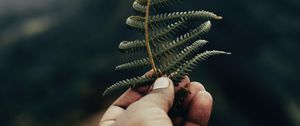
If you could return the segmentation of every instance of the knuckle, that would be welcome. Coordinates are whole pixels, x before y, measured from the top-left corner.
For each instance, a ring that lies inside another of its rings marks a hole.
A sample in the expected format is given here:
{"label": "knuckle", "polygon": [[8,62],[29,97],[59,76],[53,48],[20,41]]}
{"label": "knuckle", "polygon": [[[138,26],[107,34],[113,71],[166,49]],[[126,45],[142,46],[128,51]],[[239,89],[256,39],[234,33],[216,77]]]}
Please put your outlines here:
{"label": "knuckle", "polygon": [[200,90],[204,90],[205,92],[205,88],[204,85],[198,82],[191,82],[190,85],[195,86],[195,88],[199,89]]}

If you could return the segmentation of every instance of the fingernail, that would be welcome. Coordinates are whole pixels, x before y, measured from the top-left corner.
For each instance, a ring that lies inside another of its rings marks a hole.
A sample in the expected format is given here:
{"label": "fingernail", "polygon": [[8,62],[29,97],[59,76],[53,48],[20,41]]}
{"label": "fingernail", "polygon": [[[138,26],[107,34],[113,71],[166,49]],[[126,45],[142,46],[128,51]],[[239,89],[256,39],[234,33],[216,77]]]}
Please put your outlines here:
{"label": "fingernail", "polygon": [[169,79],[165,77],[160,77],[162,78],[158,78],[155,82],[153,86],[153,90],[157,89],[161,89],[166,88],[170,85]]}

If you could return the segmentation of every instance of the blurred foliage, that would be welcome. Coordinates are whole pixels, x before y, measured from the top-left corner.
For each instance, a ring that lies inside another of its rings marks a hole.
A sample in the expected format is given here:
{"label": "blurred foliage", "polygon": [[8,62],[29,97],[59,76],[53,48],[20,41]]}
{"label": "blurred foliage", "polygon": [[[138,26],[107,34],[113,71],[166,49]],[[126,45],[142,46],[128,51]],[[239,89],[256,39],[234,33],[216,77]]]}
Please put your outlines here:
{"label": "blurred foliage", "polygon": [[[126,61],[130,58],[119,53],[117,48],[120,41],[126,39],[130,40],[140,35],[126,28],[125,21],[128,16],[133,14],[131,7],[132,1],[122,0],[115,1],[93,0],[75,0],[71,1],[63,0],[0,0],[0,101],[1,123],[5,126],[45,126],[82,125],[82,121],[106,108],[120,93],[113,96],[105,97],[101,96],[102,91],[110,84],[131,75],[112,71],[115,65]],[[230,1],[212,0],[188,0],[183,4],[190,9],[201,9],[214,11],[225,18],[221,21],[215,22],[212,30],[205,38],[211,42],[207,48],[226,50],[233,52],[232,56],[213,58],[202,64],[191,75],[191,79],[202,82],[214,98],[214,108],[210,124],[218,126],[241,126],[276,125],[293,126],[300,125],[300,101],[299,68],[300,58],[297,53],[300,49],[300,15],[300,0],[248,0],[244,1],[234,0]],[[176,10],[184,9],[182,5],[177,5]],[[141,74],[143,70],[130,74]]]}

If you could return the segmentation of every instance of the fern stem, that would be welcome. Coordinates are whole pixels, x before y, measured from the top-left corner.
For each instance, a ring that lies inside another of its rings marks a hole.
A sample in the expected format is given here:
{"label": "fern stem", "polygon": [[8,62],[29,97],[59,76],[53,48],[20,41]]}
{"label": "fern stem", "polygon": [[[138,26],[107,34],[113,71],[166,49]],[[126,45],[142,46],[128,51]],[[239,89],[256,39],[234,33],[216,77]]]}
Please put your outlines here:
{"label": "fern stem", "polygon": [[154,70],[154,72],[157,76],[157,70],[153,57],[150,46],[149,37],[149,26],[148,22],[149,20],[150,6],[151,0],[147,0],[146,12],[145,17],[145,25],[144,23],[145,31],[145,40],[147,52],[148,57],[153,70]]}

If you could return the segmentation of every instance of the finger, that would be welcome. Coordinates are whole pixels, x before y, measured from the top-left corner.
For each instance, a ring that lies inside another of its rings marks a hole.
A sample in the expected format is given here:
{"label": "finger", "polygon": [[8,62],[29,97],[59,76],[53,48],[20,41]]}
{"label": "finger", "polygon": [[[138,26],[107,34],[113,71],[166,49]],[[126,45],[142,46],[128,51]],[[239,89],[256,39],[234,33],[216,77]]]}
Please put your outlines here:
{"label": "finger", "polygon": [[[129,89],[114,102],[113,105],[118,106],[125,109],[131,104],[139,99],[149,91],[150,87],[151,86],[142,86],[144,87],[140,87],[132,89],[131,88]],[[151,75],[155,72],[152,70],[149,71],[142,76],[153,76]]]}
{"label": "finger", "polygon": [[204,91],[200,91],[196,93],[191,102],[188,114],[187,121],[185,125],[186,126],[192,126],[196,125],[205,126],[208,124],[208,120],[209,120],[212,108],[212,105],[213,101],[212,97],[209,92]]}
{"label": "finger", "polygon": [[138,101],[133,104],[135,106],[141,106],[144,108],[150,107],[154,108],[158,108],[163,110],[167,113],[172,105],[174,98],[174,87],[172,82],[169,78],[165,77],[161,77],[156,80],[153,86],[153,90],[145,96]]}
{"label": "finger", "polygon": [[128,106],[126,110],[122,115],[118,117],[118,121],[113,125],[125,125],[123,126],[139,125],[143,124],[143,126],[151,126],[156,125],[171,126],[172,124],[167,114],[167,112],[170,108],[172,104],[174,97],[174,88],[172,82],[169,78],[163,77],[161,77],[156,80],[153,85],[153,90],[145,96],[139,100]]}
{"label": "finger", "polygon": [[186,88],[190,91],[190,94],[184,99],[183,106],[184,108],[188,108],[189,105],[196,94],[200,91],[205,91],[205,88],[201,83],[197,82],[193,82],[189,83],[187,86],[186,84]]}
{"label": "finger", "polygon": [[[104,126],[113,124],[118,116],[122,114],[128,106],[139,99],[143,96],[143,94],[139,92],[132,89],[128,89],[125,93],[118,98],[107,110],[100,121],[100,124],[98,125]],[[145,90],[141,88],[140,91],[141,91]]]}
{"label": "finger", "polygon": [[130,88],[131,89],[129,89],[118,98],[112,105],[120,107],[126,109],[129,105],[138,100],[143,96],[143,93],[138,92],[145,89],[141,89],[145,87],[142,87],[142,88],[134,90]]}
{"label": "finger", "polygon": [[[184,87],[187,88],[190,93],[188,96],[184,98],[182,111],[184,114],[182,115],[186,115],[189,108],[189,106],[194,96],[200,91],[204,91],[205,89],[203,85],[201,83],[197,82],[191,82],[189,83]],[[174,115],[173,119],[172,119],[175,126],[183,125],[184,122],[186,117],[184,117],[181,115]]]}
{"label": "finger", "polygon": [[116,118],[120,115],[124,113],[125,110],[123,108],[116,106],[112,106],[114,105],[110,106],[103,116],[101,120],[100,121],[98,126],[110,126],[116,122]]}
{"label": "finger", "polygon": [[186,87],[190,82],[190,80],[188,76],[184,76],[182,80],[181,79],[181,83],[180,81],[177,86],[173,87],[175,88],[175,92],[179,91],[180,89]]}

